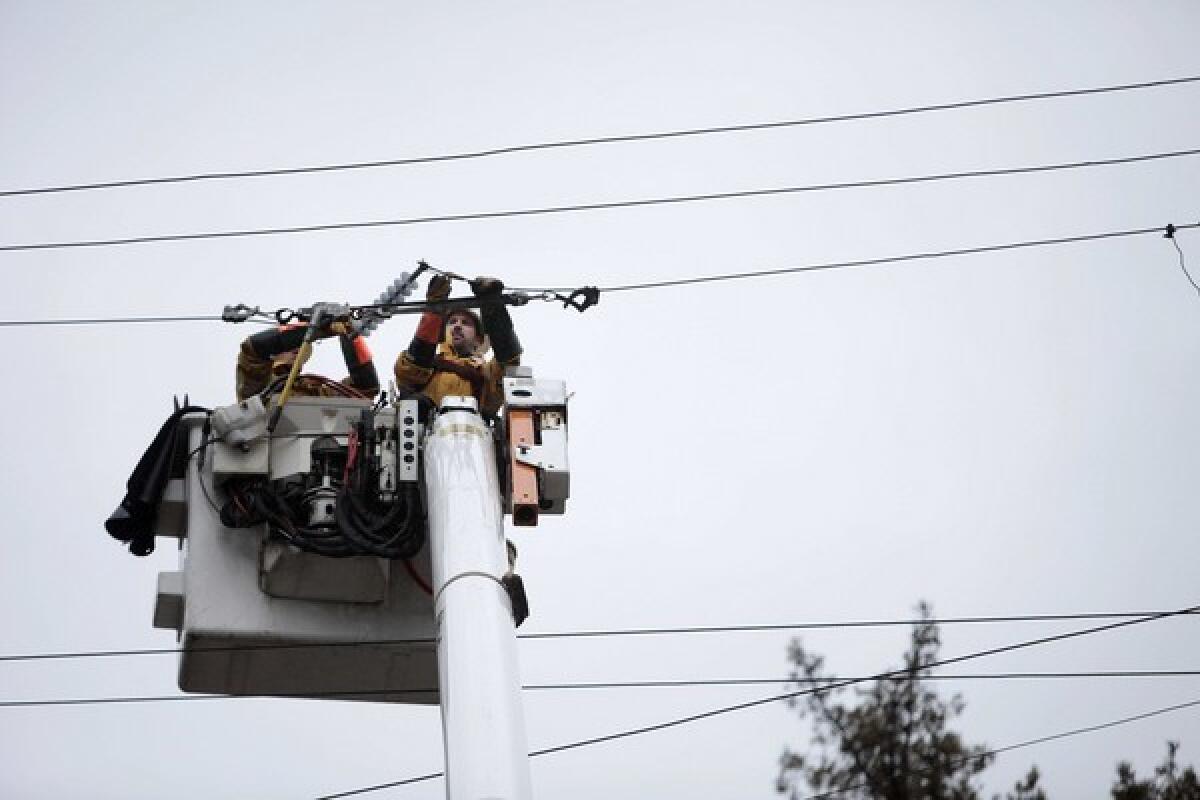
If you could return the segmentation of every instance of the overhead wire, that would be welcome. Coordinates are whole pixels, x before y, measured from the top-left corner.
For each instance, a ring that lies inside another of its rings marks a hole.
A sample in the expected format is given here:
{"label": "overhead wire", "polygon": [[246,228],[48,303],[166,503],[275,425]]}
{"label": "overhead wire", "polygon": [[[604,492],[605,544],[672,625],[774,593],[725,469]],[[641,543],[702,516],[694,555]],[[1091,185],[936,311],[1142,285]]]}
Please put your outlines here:
{"label": "overhead wire", "polygon": [[[982,755],[995,755],[1047,742],[1085,734],[1114,727],[1200,705],[1200,699],[1151,710],[1147,712],[1117,719],[1095,725],[1083,727],[1024,741],[987,751]],[[446,774],[441,771],[409,778],[390,784],[383,788],[396,788],[442,777]],[[864,787],[863,783],[855,786],[808,796],[803,800],[823,800]],[[322,796],[316,800],[332,800],[357,795],[374,789],[367,789]],[[531,757],[537,754],[531,753]]]}
{"label": "overhead wire", "polygon": [[[785,631],[903,627],[927,623],[940,626],[955,625],[1060,622],[1113,619],[1137,621],[1165,616],[1200,615],[1197,608],[1179,611],[1150,610],[1136,611],[1047,613],[1016,615],[984,615],[934,618],[930,619],[915,618],[698,626],[680,626],[622,629],[588,629],[584,630],[517,633],[517,640],[545,640],[635,636],[651,636]],[[0,663],[11,662],[167,655],[188,652],[229,652],[373,646],[407,646],[436,644],[434,636],[409,638],[332,642],[275,643],[185,648],[139,648],[11,654],[0,655]]]}
{"label": "overhead wire", "polygon": [[221,315],[180,315],[178,316],[149,316],[74,318],[44,319],[0,320],[0,327],[45,326],[68,326],[122,324],[155,323],[198,322],[222,321]]}
{"label": "overhead wire", "polygon": [[[720,707],[674,719],[532,751],[529,756],[534,757],[572,750],[689,724],[703,720],[802,696],[833,691],[866,682],[904,676],[910,673],[906,668],[881,672],[865,678],[844,680],[815,688],[807,688],[745,702]],[[923,667],[929,669],[1067,640],[1146,623],[1200,610],[1200,605],[1188,609],[1082,629],[996,647],[931,662]],[[317,800],[329,800],[358,795],[416,782],[417,778],[407,778],[400,781],[383,783],[339,793],[320,796]],[[424,781],[442,774],[438,773],[418,778]]]}
{"label": "overhead wire", "polygon": [[512,218],[654,206],[841,190],[907,185],[944,181],[1044,173],[1148,162],[1200,155],[1200,148],[1110,158],[1025,166],[971,170],[890,178],[839,182],[624,200],[391,219],[341,222],[292,226],[140,236],[103,239],[92,239],[0,245],[0,252],[10,252],[99,247],[281,235],[492,219]]}
{"label": "overhead wire", "polygon": [[[249,695],[197,694],[111,696],[76,698],[21,700],[0,700],[0,708],[16,708],[159,703],[186,701],[289,699],[344,699],[348,701],[382,696],[437,694],[438,688],[409,688],[334,690],[289,694]],[[983,673],[921,676],[922,681],[1008,681],[1033,680],[1143,679],[1200,677],[1200,669],[1182,670],[1153,669],[1149,670],[1101,670],[1079,671]],[[520,689],[527,692],[632,689],[705,688],[753,686],[792,683],[795,679],[790,677],[758,678],[649,680],[523,684]],[[835,683],[847,680],[866,681],[871,677],[823,677],[820,682]]]}
{"label": "overhead wire", "polygon": [[[1144,227],[1131,229],[1059,237],[1016,241],[997,244],[912,253],[874,258],[822,263],[656,281],[601,287],[598,291],[612,293],[675,287],[696,284],[776,276],[790,274],[871,266],[1034,248],[1066,245],[1163,233],[1163,227]],[[167,323],[205,321],[225,321],[220,315],[187,315],[183,316],[161,316],[48,319],[0,320],[0,327],[98,325],[137,323]],[[569,291],[571,287],[511,287],[514,292]],[[1166,226],[1177,250],[1179,246],[1174,237],[1174,232],[1200,227],[1200,222]],[[268,320],[251,319],[247,321],[263,324],[273,324]]]}
{"label": "overhead wire", "polygon": [[[797,273],[874,266],[918,260],[925,260],[1032,248],[1065,245],[1162,233],[1163,227],[1145,227],[1139,228],[1080,235],[1029,240],[971,247],[922,252],[893,256],[832,262],[731,273],[600,287],[601,293],[611,293],[675,287],[687,285],[766,277]],[[1200,227],[1200,222],[1173,226],[1176,231]]]}
{"label": "overhead wire", "polygon": [[434,155],[292,167],[206,172],[167,176],[8,189],[0,189],[0,197],[9,197],[207,181],[351,171],[477,159],[536,151],[736,133],[884,118],[1050,99],[1056,99],[1141,90],[1200,82],[1200,75],[1175,78],[1084,88],[1044,91],[864,112],[786,120],[749,123],[529,143]]}

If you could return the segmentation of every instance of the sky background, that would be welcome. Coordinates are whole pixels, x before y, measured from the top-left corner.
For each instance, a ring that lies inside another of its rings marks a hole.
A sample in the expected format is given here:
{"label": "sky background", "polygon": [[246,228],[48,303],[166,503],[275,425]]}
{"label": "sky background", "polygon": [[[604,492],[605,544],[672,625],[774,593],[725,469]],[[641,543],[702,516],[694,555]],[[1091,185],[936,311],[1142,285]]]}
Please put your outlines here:
{"label": "sky background", "polygon": [[[514,532],[533,612],[523,632],[907,618],[922,598],[941,616],[1174,609],[1199,603],[1200,303],[1168,241],[1151,235],[1085,244],[606,295],[586,315],[539,303],[514,312],[530,366],[575,391],[571,407],[572,498],[567,516]],[[835,115],[1015,94],[1200,75],[1196,2],[817,3],[799,2],[382,3],[0,2],[0,189],[433,155],[534,142]],[[616,285],[1196,222],[1200,157],[1085,170],[592,212],[194,242],[0,253],[0,320],[218,314],[225,303],[295,307],[323,299],[366,303],[416,260],[521,286]],[[456,214],[1111,158],[1200,147],[1200,84],[1135,92],[739,134],[567,149],[399,168],[0,198],[2,245]],[[0,567],[0,654],[173,647],[173,634],[150,627],[156,572],[177,567],[173,546],[135,560],[101,528],[176,392],[208,406],[232,402],[236,346],[252,329],[216,322],[0,329],[9,378],[0,406],[6,529]],[[442,769],[437,709],[264,698],[169,703],[0,709],[0,796],[15,798],[310,798]],[[536,797],[770,798],[783,746],[805,749],[809,727],[779,703],[532,761]],[[523,641],[518,650],[526,683],[787,677],[786,632]],[[968,705],[957,726],[970,741],[999,746],[1200,698],[1197,678],[956,682]],[[1105,797],[1120,758],[1150,772],[1174,737],[1186,763],[1200,763],[1200,714],[1195,709],[1001,755],[982,783],[999,793],[1035,762],[1053,799]],[[536,750],[770,695],[780,686],[526,692],[528,742]],[[963,665],[954,672],[1200,668],[1196,619],[1165,620]],[[0,700],[175,694],[175,655],[0,664]],[[908,632],[886,628],[804,633],[837,675],[869,674],[897,665]],[[945,657],[1087,625],[1059,623],[945,627]],[[412,336],[412,322],[399,318],[370,338],[382,376]],[[436,781],[368,796],[441,798]],[[1177,241],[1200,272],[1200,235],[1184,230]],[[314,367],[341,376],[340,354],[324,345]]]}

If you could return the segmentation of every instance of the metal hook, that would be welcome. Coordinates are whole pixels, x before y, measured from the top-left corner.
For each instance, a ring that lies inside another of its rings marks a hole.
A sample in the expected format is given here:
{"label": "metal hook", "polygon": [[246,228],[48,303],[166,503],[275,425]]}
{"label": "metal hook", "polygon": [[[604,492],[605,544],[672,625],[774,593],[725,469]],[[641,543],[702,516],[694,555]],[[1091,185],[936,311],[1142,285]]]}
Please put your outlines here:
{"label": "metal hook", "polygon": [[559,296],[556,298],[561,300],[565,307],[571,307],[582,313],[590,307],[598,304],[600,291],[597,287],[591,286],[587,286],[574,290],[571,294],[566,297]]}

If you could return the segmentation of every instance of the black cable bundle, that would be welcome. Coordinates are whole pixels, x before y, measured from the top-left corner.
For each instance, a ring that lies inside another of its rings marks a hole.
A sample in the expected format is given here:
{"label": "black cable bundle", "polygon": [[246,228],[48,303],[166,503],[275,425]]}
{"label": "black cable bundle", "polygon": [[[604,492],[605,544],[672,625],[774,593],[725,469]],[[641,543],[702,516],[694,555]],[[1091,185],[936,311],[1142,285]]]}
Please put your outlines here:
{"label": "black cable bundle", "polygon": [[358,457],[351,466],[347,479],[338,496],[335,512],[338,527],[349,542],[364,553],[391,559],[411,558],[423,547],[425,531],[419,493],[414,485],[401,485],[390,503],[379,499],[375,490],[379,475],[379,466],[374,462],[373,455],[377,441],[373,412],[364,411],[356,430]]}
{"label": "black cable bundle", "polygon": [[258,480],[237,487],[231,491],[231,498],[221,510],[221,522],[227,527],[243,528],[266,522],[272,533],[279,536],[302,551],[332,557],[345,557],[362,554],[359,550],[350,545],[336,528],[311,526],[303,522],[307,513],[304,502],[305,489],[301,480],[290,478],[273,482]]}
{"label": "black cable bundle", "polygon": [[405,486],[403,493],[390,503],[366,499],[345,487],[339,495],[335,513],[339,529],[348,541],[364,553],[391,559],[404,559],[413,557],[424,544],[424,528],[419,510],[420,498],[415,486]]}
{"label": "black cable bundle", "polygon": [[344,483],[336,492],[332,519],[318,525],[310,524],[309,514],[315,493],[325,491],[314,483],[322,472],[327,476],[331,467],[340,473],[345,452],[338,454],[331,436],[326,443],[314,442],[314,472],[271,481],[259,478],[233,481],[228,486],[230,499],[220,510],[221,523],[227,527],[244,528],[266,523],[271,532],[303,551],[333,557],[368,555],[391,559],[409,559],[421,549],[425,540],[424,515],[419,492],[414,484],[399,484],[391,501],[381,499],[377,491],[380,469],[374,455],[377,438],[372,411],[364,410],[362,419],[353,432],[351,450],[355,453]]}

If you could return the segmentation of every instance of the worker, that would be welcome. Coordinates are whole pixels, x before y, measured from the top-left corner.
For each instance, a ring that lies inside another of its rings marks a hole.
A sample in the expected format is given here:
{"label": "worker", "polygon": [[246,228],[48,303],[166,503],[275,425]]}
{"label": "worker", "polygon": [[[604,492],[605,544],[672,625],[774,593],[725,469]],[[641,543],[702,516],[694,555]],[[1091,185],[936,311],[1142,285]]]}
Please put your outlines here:
{"label": "worker", "polygon": [[[287,377],[298,354],[298,350],[308,330],[306,323],[265,330],[247,337],[241,344],[237,360],[236,377],[236,393],[239,402],[264,391],[275,382]],[[377,374],[366,339],[345,322],[337,321],[324,326],[319,330],[316,339],[339,336],[342,353],[349,373],[348,377],[339,383],[317,375],[299,375],[292,390],[294,396],[343,396],[374,397],[380,388]]]}
{"label": "worker", "polygon": [[[445,314],[435,306],[448,299],[451,287],[450,279],[438,274],[428,283],[426,301],[434,305],[423,313],[409,348],[398,356],[394,370],[398,388],[419,393],[438,407],[445,396],[473,396],[484,418],[495,416],[503,401],[502,379],[506,368],[520,364],[521,349],[508,310],[499,297],[504,287],[500,279],[480,277],[470,282],[473,293],[484,301],[479,315],[464,308]],[[515,623],[518,627],[530,614],[522,577],[515,573],[516,547],[506,539],[508,570],[499,580],[509,597]],[[490,348],[494,357],[485,358]]]}
{"label": "worker", "polygon": [[[409,349],[400,354],[395,365],[395,375],[398,387],[421,393],[436,406],[448,395],[474,396],[484,418],[493,416],[504,402],[501,381],[506,367],[519,365],[522,352],[506,307],[498,299],[504,284],[495,278],[481,277],[469,282],[475,294],[485,301],[479,315],[465,308],[445,314],[434,307],[423,313]],[[426,298],[430,304],[443,303],[450,295],[450,280],[438,274],[429,283]],[[485,358],[489,346],[494,358]],[[498,302],[485,302],[494,297]]]}

